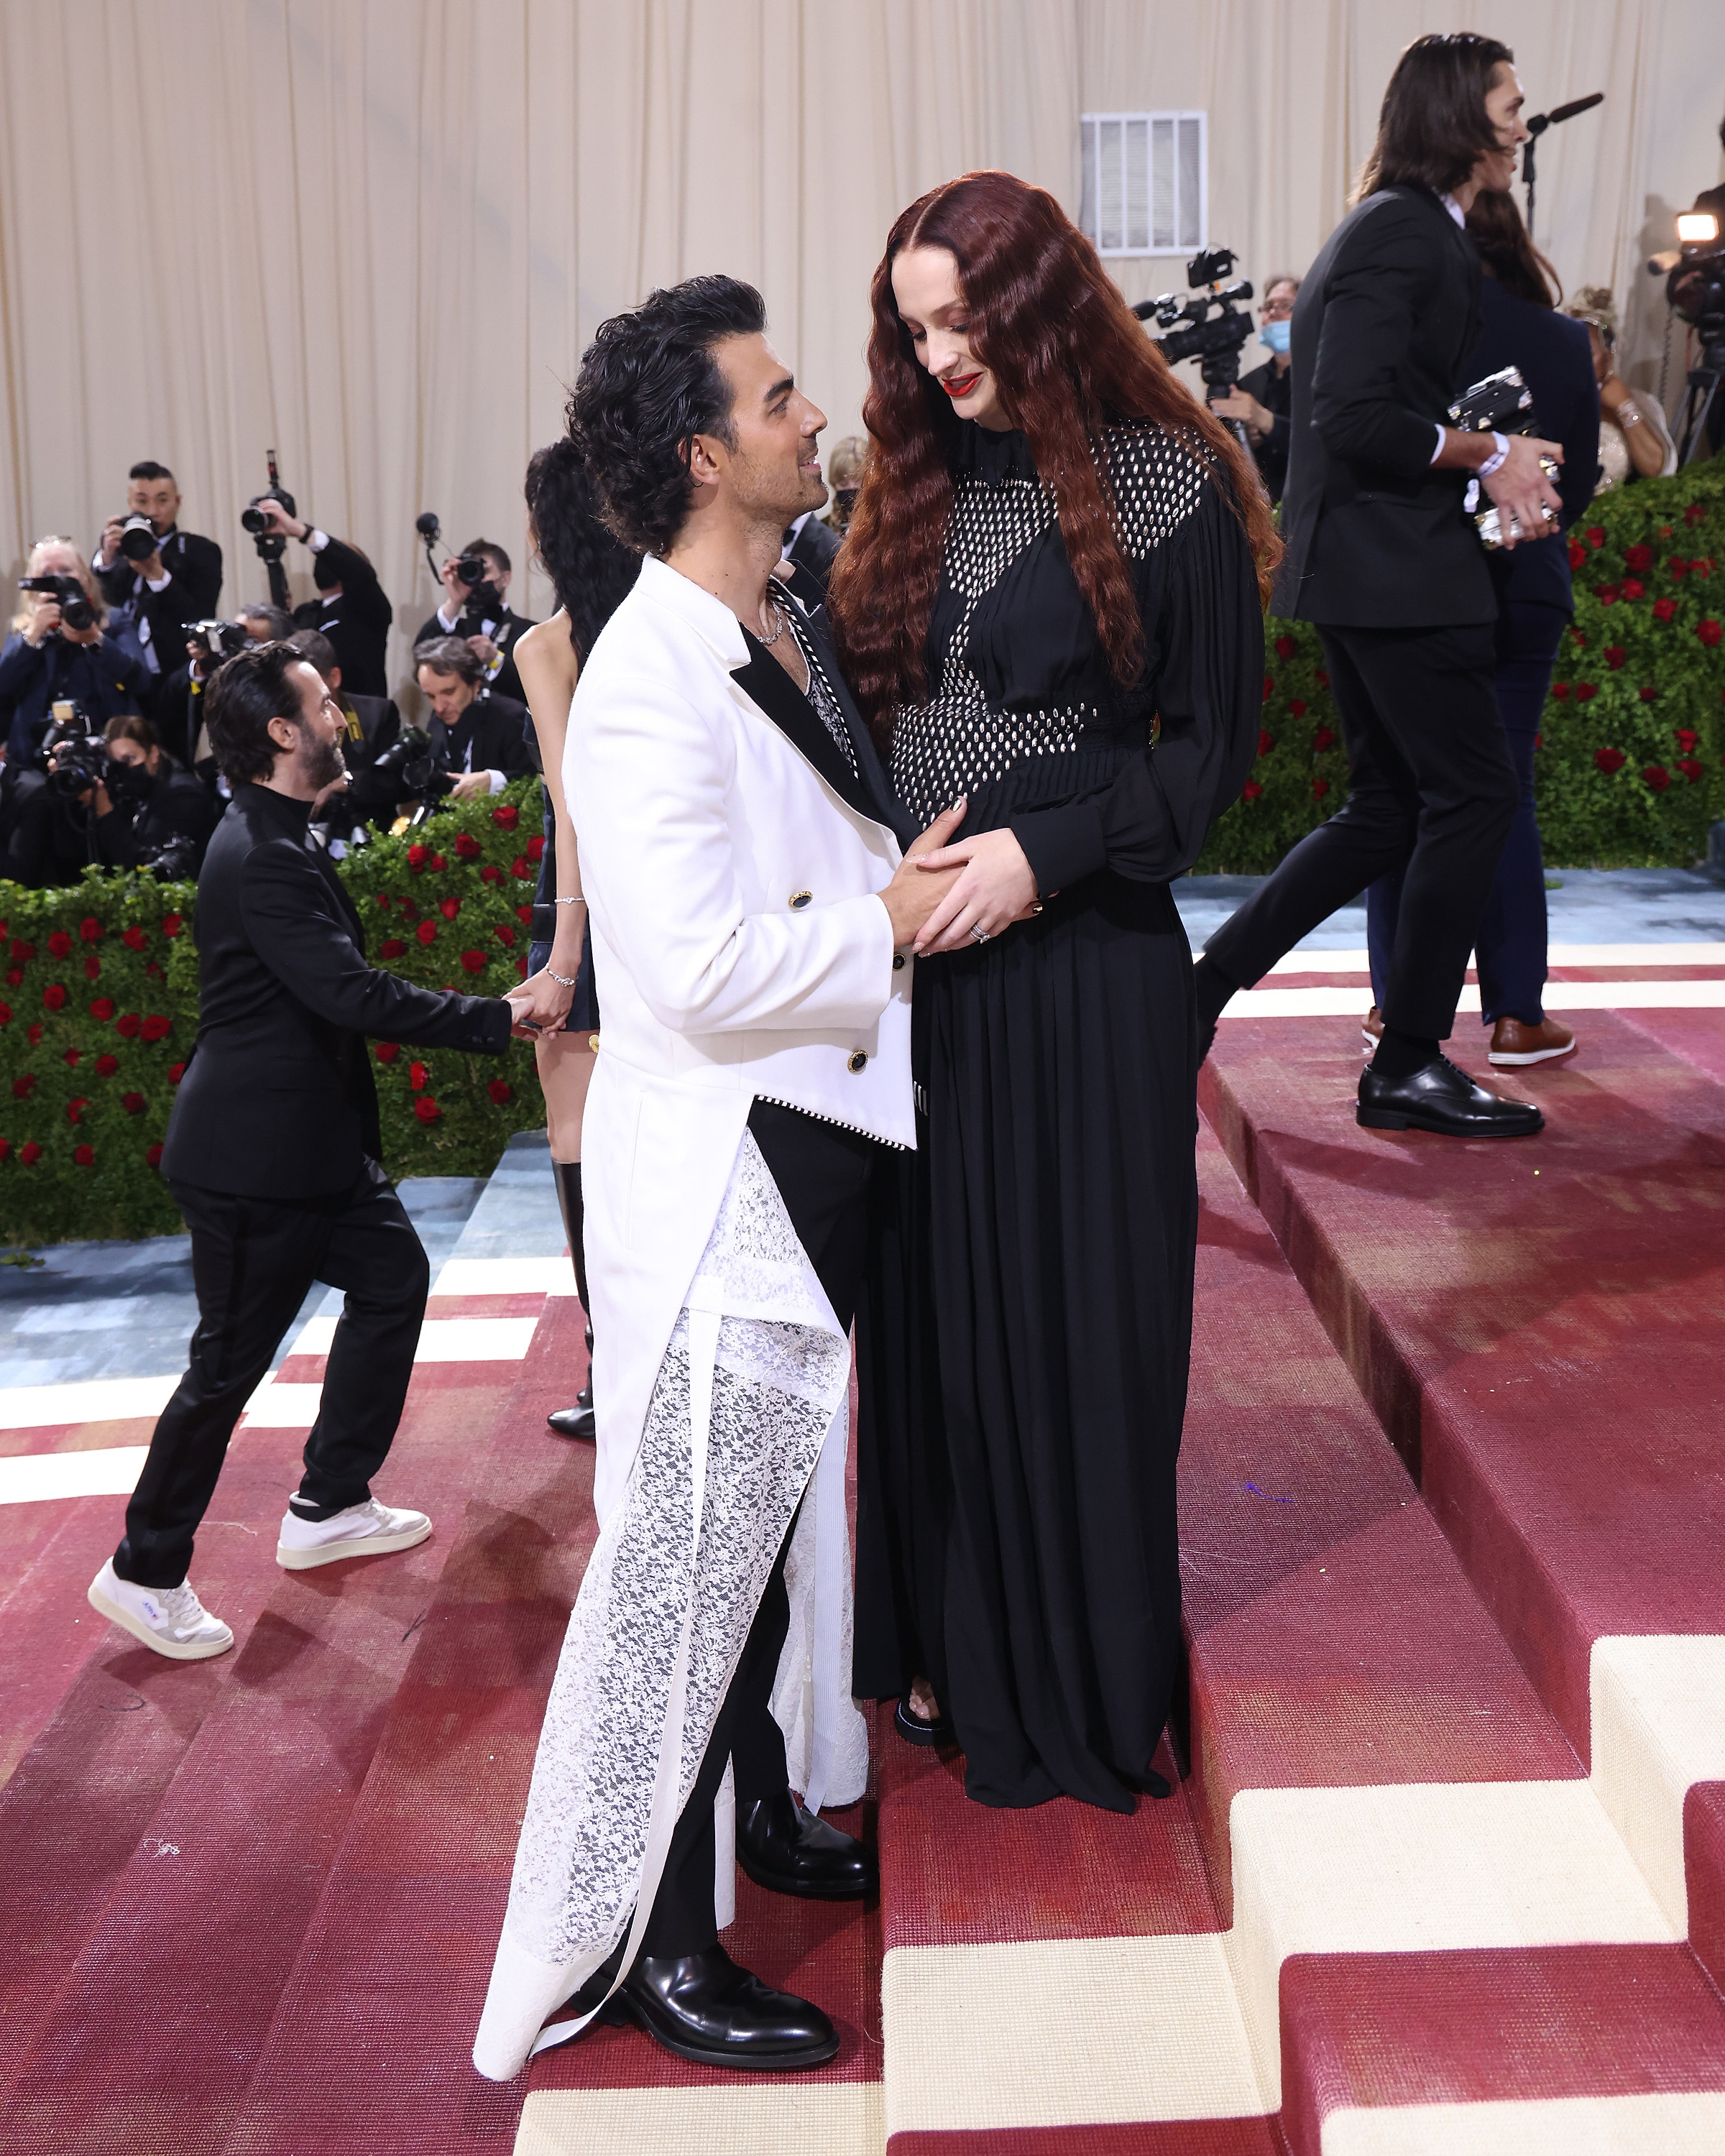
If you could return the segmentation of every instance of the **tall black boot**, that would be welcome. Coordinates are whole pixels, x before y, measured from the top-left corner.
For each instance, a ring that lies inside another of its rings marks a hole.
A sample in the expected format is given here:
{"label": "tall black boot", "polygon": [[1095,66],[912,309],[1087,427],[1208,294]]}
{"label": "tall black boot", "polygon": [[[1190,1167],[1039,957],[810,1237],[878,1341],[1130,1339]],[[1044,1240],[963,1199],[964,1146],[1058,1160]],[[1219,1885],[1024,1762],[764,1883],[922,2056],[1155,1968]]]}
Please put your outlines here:
{"label": "tall black boot", "polygon": [[[579,1299],[588,1317],[585,1337],[590,1360],[593,1344],[583,1246],[584,1210],[580,1163],[552,1163],[566,1237],[568,1242]],[[588,1382],[578,1395],[575,1406],[553,1411],[547,1416],[548,1425],[562,1437],[592,1441],[595,1436],[595,1420],[590,1369]]]}

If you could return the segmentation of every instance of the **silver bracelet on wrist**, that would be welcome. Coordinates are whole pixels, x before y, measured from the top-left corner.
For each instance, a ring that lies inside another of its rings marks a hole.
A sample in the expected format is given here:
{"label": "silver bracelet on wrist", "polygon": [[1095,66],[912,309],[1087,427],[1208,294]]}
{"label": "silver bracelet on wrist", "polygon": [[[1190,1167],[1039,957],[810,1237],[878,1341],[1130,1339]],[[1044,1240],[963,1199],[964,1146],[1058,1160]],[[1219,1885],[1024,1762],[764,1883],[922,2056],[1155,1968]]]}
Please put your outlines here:
{"label": "silver bracelet on wrist", "polygon": [[564,977],[557,974],[547,965],[545,969],[549,978],[560,985],[572,988],[577,985],[577,978]]}
{"label": "silver bracelet on wrist", "polygon": [[578,895],[572,896],[556,896],[552,902],[556,905],[585,903],[584,896]]}
{"label": "silver bracelet on wrist", "polygon": [[1621,430],[1626,431],[1643,423],[1643,415],[1636,406],[1627,400],[1615,408],[1614,415]]}

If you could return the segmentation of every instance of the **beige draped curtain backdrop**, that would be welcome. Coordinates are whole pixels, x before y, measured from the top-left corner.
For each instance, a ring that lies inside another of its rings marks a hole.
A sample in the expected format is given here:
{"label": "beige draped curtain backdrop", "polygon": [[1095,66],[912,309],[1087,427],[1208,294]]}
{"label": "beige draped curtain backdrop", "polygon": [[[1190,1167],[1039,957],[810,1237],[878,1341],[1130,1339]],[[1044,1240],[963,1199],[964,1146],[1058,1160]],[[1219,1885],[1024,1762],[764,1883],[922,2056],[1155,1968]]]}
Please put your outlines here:
{"label": "beige draped curtain backdrop", "polygon": [[[398,608],[393,675],[405,677],[408,637],[437,596],[413,532],[417,512],[436,509],[450,541],[496,537],[517,559],[516,603],[542,611],[546,586],[528,573],[520,479],[529,452],[558,430],[564,388],[598,321],[660,282],[723,269],[762,286],[777,342],[840,434],[859,426],[868,282],[891,218],[922,190],[968,168],[1001,165],[1048,187],[1076,213],[1081,111],[1180,108],[1209,112],[1209,239],[1236,247],[1245,275],[1304,266],[1341,212],[1397,51],[1425,29],[1486,29],[1514,46],[1533,110],[1603,89],[1605,105],[1546,136],[1541,148],[1538,233],[1567,283],[1613,282],[1626,310],[1630,377],[1658,387],[1665,312],[1640,258],[1671,241],[1671,215],[1721,173],[1716,129],[1725,95],[1714,0],[1521,0],[1436,10],[1401,0],[0,0],[0,556],[12,573],[36,536],[65,530],[89,546],[138,458],[160,458],[180,477],[187,526],[218,537],[228,558],[224,608],[265,589],[238,511],[262,485],[268,446],[305,512],[371,554]],[[1166,257],[1113,264],[1132,299],[1184,283],[1181,261]],[[291,548],[295,597],[311,591],[303,549]]]}

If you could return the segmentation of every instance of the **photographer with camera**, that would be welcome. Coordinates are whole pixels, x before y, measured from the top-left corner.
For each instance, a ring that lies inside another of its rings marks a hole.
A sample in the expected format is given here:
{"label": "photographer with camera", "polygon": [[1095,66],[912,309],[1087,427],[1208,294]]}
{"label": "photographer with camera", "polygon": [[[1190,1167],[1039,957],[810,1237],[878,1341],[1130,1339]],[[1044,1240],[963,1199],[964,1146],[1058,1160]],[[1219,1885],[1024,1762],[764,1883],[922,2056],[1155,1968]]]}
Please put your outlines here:
{"label": "photographer with camera", "polygon": [[234,1427],[315,1281],[344,1290],[347,1301],[331,1344],[320,1409],[305,1447],[305,1475],[280,1522],[275,1561],[290,1571],[412,1548],[432,1532],[424,1513],[382,1505],[370,1493],[403,1412],[429,1289],[429,1264],[413,1224],[384,1170],[368,1036],[462,1053],[503,1054],[523,1000],[429,991],[367,965],[361,921],[327,858],[307,838],[311,804],[341,769],[345,721],[314,667],[285,645],[275,645],[229,660],[211,683],[209,731],[234,797],[211,844],[198,888],[200,1017],[197,1044],[175,1097],[162,1168],[190,1232],[199,1316],[186,1373],[157,1424],[119,1547],[88,1589],[91,1605],[157,1654],[182,1661],[220,1655],[234,1644],[230,1628],[203,1609],[187,1578],[195,1534],[213,1494]]}
{"label": "photographer with camera", "polygon": [[415,645],[440,638],[459,637],[469,643],[483,665],[485,683],[500,696],[526,706],[525,693],[512,658],[513,646],[535,622],[512,612],[506,596],[512,575],[510,557],[499,544],[479,537],[444,562],[439,571],[447,596],[435,613],[420,627]]}
{"label": "photographer with camera", "polygon": [[448,789],[455,799],[470,799],[501,792],[508,783],[528,775],[532,767],[526,741],[527,706],[490,690],[485,665],[469,641],[455,636],[438,636],[420,643],[413,651],[417,680],[432,712],[424,732],[437,771],[454,777]]}
{"label": "photographer with camera", "polygon": [[184,662],[159,684],[152,701],[151,723],[167,752],[213,791],[218,776],[203,721],[203,696],[217,666],[249,645],[285,640],[295,632],[292,616],[267,602],[240,607],[231,619],[205,619],[187,625]]}
{"label": "photographer with camera", "polygon": [[116,616],[135,634],[142,656],[152,677],[172,670],[186,624],[216,613],[223,581],[223,553],[215,541],[177,528],[181,497],[172,473],[160,463],[146,459],[131,468],[126,513],[109,518],[90,565]]}
{"label": "photographer with camera", "polygon": [[1360,1079],[1357,1120],[1366,1127],[1510,1137],[1543,1128],[1539,1110],[1480,1089],[1442,1055],[1519,791],[1493,689],[1497,603],[1466,481],[1497,506],[1506,546],[1552,543],[1563,504],[1541,461],[1562,462],[1562,445],[1521,434],[1463,431],[1445,423],[1481,332],[1481,259],[1462,227],[1477,193],[1512,186],[1519,146],[1529,137],[1512,53],[1496,39],[1462,33],[1414,39],[1396,64],[1353,209],[1324,246],[1303,285],[1292,320],[1293,437],[1274,612],[1317,623],[1348,748],[1352,790],[1343,808],[1294,848],[1257,892],[1211,938],[1195,969],[1195,1002],[1204,1053],[1229,996],[1257,981],[1303,937],[1383,875],[1405,870],[1378,1050]]}
{"label": "photographer with camera", "polygon": [[290,638],[290,646],[317,669],[344,717],[346,731],[342,755],[351,779],[347,786],[313,808],[313,824],[320,826],[337,859],[363,823],[374,822],[387,826],[395,811],[398,788],[393,779],[376,768],[379,757],[402,737],[402,719],[398,707],[390,698],[352,694],[344,686],[344,673],[332,641],[319,631],[301,629]]}
{"label": "photographer with camera", "polygon": [[105,865],[126,870],[148,869],[177,879],[195,878],[218,818],[218,807],[208,788],[177,765],[162,747],[147,720],[136,716],[110,718],[103,732],[107,758],[105,776],[83,800],[94,809],[97,849]]}
{"label": "photographer with camera", "polygon": [[1301,281],[1291,275],[1277,274],[1269,280],[1259,312],[1261,326],[1260,341],[1271,353],[1268,362],[1243,376],[1224,396],[1210,398],[1211,408],[1219,416],[1245,425],[1249,447],[1271,503],[1282,500],[1287,467],[1292,394],[1291,368],[1291,319]]}
{"label": "photographer with camera", "polygon": [[367,557],[357,547],[336,539],[296,514],[282,501],[266,495],[248,505],[259,520],[259,530],[268,536],[295,539],[305,544],[312,557],[313,576],[321,597],[293,610],[295,626],[319,633],[334,647],[341,675],[352,692],[368,697],[388,698],[387,642],[393,610]]}
{"label": "photographer with camera", "polygon": [[21,775],[35,766],[55,702],[74,701],[99,724],[116,715],[136,712],[150,682],[142,664],[106,633],[105,612],[99,591],[73,540],[58,535],[37,542],[19,587],[24,601],[0,654],[0,706],[11,706],[5,748],[8,772]]}

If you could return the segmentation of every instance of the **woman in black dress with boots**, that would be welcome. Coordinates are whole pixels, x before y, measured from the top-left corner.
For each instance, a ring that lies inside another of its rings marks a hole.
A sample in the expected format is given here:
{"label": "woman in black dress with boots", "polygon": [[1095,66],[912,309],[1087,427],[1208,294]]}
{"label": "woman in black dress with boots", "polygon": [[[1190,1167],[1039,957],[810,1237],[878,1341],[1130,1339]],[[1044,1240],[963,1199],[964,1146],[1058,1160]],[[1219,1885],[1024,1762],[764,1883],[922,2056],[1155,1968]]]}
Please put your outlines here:
{"label": "woman in black dress with boots", "polygon": [[971,1796],[993,1805],[1029,1806],[1060,1794],[1130,1811],[1165,1723],[1178,1653],[1179,1594],[1174,1473],[1186,1394],[1196,1229],[1194,1031],[1189,950],[1169,890],[1240,788],[1256,750],[1262,677],[1262,582],[1276,544],[1257,479],[1230,434],[1173,379],[1083,238],[1048,194],[992,172],[935,190],[898,219],[873,285],[870,468],[831,590],[850,680],[890,747],[894,783],[915,819],[967,798],[967,820],[940,861],[967,865],[921,943],[915,998],[920,1149],[881,1183],[868,1307],[858,1325],[862,1386],[855,1690],[900,1699],[898,1727],[914,1740],[956,1735]]}

